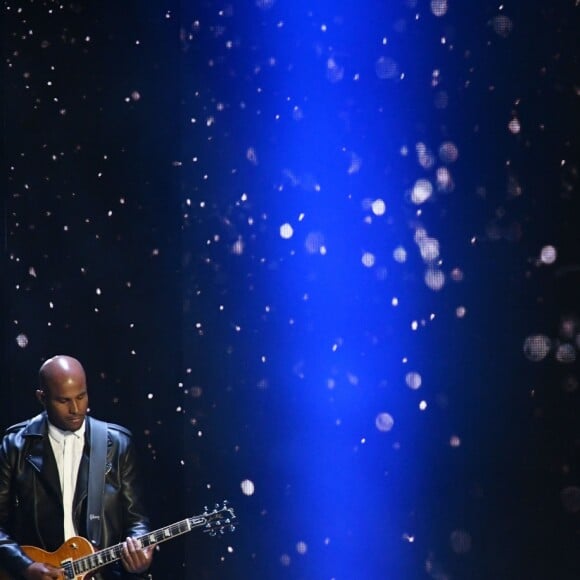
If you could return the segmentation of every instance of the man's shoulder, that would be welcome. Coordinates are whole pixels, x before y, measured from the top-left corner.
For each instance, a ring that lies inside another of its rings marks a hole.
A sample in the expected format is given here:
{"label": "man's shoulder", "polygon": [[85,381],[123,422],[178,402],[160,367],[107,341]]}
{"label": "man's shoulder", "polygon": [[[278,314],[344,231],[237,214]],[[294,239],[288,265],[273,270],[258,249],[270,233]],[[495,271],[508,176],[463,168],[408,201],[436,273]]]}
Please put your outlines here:
{"label": "man's shoulder", "polygon": [[29,421],[30,420],[26,420],[9,426],[5,431],[6,435],[14,433],[20,431],[28,425]]}
{"label": "man's shoulder", "polygon": [[132,432],[124,426],[114,423],[104,421],[94,418],[96,417],[91,417],[90,420],[93,423],[99,423],[106,426],[108,432],[113,432],[113,435],[120,433],[128,437],[132,437]]}
{"label": "man's shoulder", "polygon": [[33,432],[33,434],[36,434],[40,427],[40,425],[44,418],[42,413],[26,420],[17,423],[10,426],[5,430],[4,434],[8,435],[26,431],[28,430]]}
{"label": "man's shoulder", "polygon": [[123,426],[118,424],[108,422],[106,427],[110,430],[118,432],[123,434],[129,437],[132,437],[132,433],[130,430]]}

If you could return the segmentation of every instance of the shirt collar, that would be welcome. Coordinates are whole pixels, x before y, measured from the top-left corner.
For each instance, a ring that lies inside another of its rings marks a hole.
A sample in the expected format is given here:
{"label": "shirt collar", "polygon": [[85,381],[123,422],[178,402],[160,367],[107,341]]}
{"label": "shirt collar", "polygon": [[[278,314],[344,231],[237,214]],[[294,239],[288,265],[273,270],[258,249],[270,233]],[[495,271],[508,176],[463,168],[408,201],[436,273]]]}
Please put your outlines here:
{"label": "shirt collar", "polygon": [[48,431],[50,436],[58,443],[62,443],[66,437],[74,436],[78,439],[84,439],[85,430],[86,424],[86,417],[81,426],[78,430],[74,431],[63,430],[57,427],[48,420]]}

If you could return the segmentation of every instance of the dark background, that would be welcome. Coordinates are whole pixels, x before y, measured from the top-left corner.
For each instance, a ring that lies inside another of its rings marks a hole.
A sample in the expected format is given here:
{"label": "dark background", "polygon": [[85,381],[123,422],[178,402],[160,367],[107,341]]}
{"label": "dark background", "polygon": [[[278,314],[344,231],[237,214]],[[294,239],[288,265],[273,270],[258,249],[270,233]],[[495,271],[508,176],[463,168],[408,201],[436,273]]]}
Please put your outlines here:
{"label": "dark background", "polygon": [[[217,540],[193,533],[163,545],[154,562],[158,578],[219,578],[570,579],[580,577],[579,535],[578,298],[580,288],[578,178],[578,7],[572,2],[450,3],[446,14],[436,18],[428,1],[307,3],[257,2],[4,2],[2,5],[2,349],[0,424],[2,429],[35,413],[36,372],[44,359],[60,352],[78,357],[88,371],[92,413],[131,428],[140,450],[153,523],[160,527],[228,497],[242,522],[235,533]],[[447,140],[459,149],[452,192],[437,191],[418,215],[408,193],[418,178],[434,179],[434,169],[416,162],[415,143],[425,143],[435,152]],[[413,241],[420,221],[440,242],[447,282],[441,293],[424,286],[424,265]],[[329,258],[308,254],[302,241],[310,230],[326,234]],[[385,198],[388,220],[363,222],[365,199]],[[533,362],[524,347],[525,338],[540,334],[549,338],[549,353]],[[404,386],[406,355],[421,372],[424,385],[418,394]],[[385,55],[396,61],[405,79],[381,79],[375,65]],[[361,271],[360,252],[371,247],[387,278]],[[376,413],[392,409],[396,428],[386,435],[373,427]],[[343,335],[345,347],[327,368],[324,345]],[[292,221],[296,235],[283,246],[278,227]],[[539,252],[549,244],[558,250],[554,264],[542,263]],[[426,320],[432,311],[437,317],[417,333],[409,330],[411,320]],[[343,468],[343,485],[316,478]],[[392,251],[399,245],[407,249],[408,261],[396,264]],[[331,376],[337,381],[332,395],[316,392]],[[253,496],[242,492],[241,482],[248,479],[257,485]],[[562,344],[571,345],[569,363],[556,353]],[[453,267],[464,272],[460,283],[449,281]],[[355,157],[362,160],[361,170],[346,171]],[[416,409],[422,397],[430,404],[427,414]],[[328,512],[324,497],[342,500]],[[513,118],[522,126],[517,134],[507,128]],[[295,549],[300,540],[309,545],[305,555]],[[393,295],[401,298],[399,310],[390,308]],[[335,418],[344,418],[344,429],[336,431]]]}

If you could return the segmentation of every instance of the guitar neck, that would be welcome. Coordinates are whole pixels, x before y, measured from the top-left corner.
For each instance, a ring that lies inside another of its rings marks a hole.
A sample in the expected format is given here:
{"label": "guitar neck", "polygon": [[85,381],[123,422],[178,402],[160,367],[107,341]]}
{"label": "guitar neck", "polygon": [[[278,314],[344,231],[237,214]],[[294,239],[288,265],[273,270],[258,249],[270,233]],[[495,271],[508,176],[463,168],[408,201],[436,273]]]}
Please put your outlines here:
{"label": "guitar neck", "polygon": [[[141,536],[137,537],[143,547],[153,546],[183,534],[187,533],[196,528],[203,526],[207,524],[207,518],[200,516],[183,519],[182,520]],[[73,561],[72,565],[74,576],[87,574],[107,564],[113,563],[121,558],[124,543],[120,543],[110,547]]]}

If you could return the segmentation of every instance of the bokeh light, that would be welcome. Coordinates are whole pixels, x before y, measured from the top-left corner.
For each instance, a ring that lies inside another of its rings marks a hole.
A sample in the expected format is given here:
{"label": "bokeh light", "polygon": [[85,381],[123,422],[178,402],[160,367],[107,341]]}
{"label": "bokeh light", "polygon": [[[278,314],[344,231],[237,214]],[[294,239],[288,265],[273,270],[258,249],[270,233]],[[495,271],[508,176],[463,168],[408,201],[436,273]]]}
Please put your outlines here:
{"label": "bokeh light", "polygon": [[552,346],[551,340],[546,335],[539,334],[529,336],[525,339],[523,348],[525,356],[531,361],[537,362],[543,360],[549,352]]}
{"label": "bokeh light", "polygon": [[394,425],[394,420],[390,413],[382,412],[377,415],[375,422],[376,427],[379,431],[386,432],[391,431]]}

